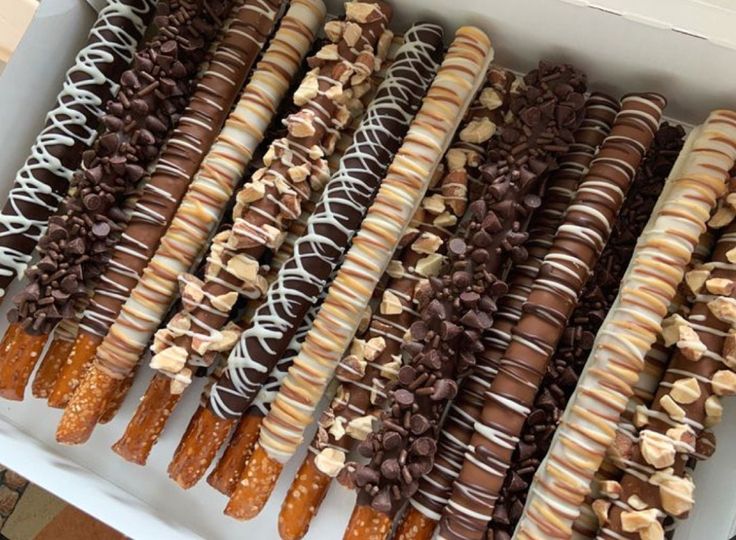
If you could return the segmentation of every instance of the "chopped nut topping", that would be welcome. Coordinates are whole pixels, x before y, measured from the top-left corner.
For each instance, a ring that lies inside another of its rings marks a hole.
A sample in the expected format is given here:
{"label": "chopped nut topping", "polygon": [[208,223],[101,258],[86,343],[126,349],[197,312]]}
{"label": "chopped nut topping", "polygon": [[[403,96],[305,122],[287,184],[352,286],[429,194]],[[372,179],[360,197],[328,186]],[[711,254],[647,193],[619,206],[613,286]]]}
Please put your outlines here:
{"label": "chopped nut topping", "polygon": [[621,524],[624,532],[637,532],[647,528],[652,524],[657,522],[657,509],[651,508],[647,510],[631,511],[622,512],[621,517]]}
{"label": "chopped nut topping", "polygon": [[464,169],[467,161],[467,156],[464,150],[457,148],[451,148],[446,154],[446,158],[447,164],[449,171],[455,171]]}
{"label": "chopped nut topping", "polygon": [[173,346],[165,349],[152,357],[150,362],[150,366],[152,369],[161,370],[171,373],[177,373],[185,367],[188,354],[185,348],[178,346]]}
{"label": "chopped nut topping", "polygon": [[681,517],[692,509],[694,502],[693,494],[694,490],[694,483],[688,478],[683,478],[673,475],[660,483],[659,488],[660,496],[663,510],[674,517]]}
{"label": "chopped nut topping", "polygon": [[373,429],[374,416],[370,415],[359,417],[350,421],[346,429],[347,433],[356,440],[362,441],[366,439]]}
{"label": "chopped nut topping", "polygon": [[350,21],[354,21],[360,23],[365,23],[377,20],[382,16],[377,4],[351,1],[345,3],[346,19]]}
{"label": "chopped nut topping", "polygon": [[485,88],[482,92],[479,98],[482,105],[487,109],[492,111],[500,107],[503,103],[501,96],[497,91],[492,88]]}
{"label": "chopped nut topping", "polygon": [[424,232],[412,243],[411,249],[417,253],[424,254],[431,254],[437,252],[443,243],[442,239],[438,236],[429,232]]}
{"label": "chopped nut topping", "polygon": [[734,282],[728,279],[722,278],[712,278],[707,280],[705,284],[706,288],[711,294],[724,295],[729,295],[732,293],[734,286]]}
{"label": "chopped nut topping", "polygon": [[440,194],[434,194],[423,199],[422,203],[422,207],[431,213],[431,214],[438,215],[445,211],[445,204],[444,197]]}
{"label": "chopped nut topping", "polygon": [[386,345],[385,339],[381,336],[369,339],[365,344],[364,356],[368,361],[372,361],[376,359],[379,354],[385,349]]}
{"label": "chopped nut topping", "polygon": [[736,395],[736,373],[730,370],[719,370],[713,375],[712,382],[713,391],[717,396],[732,395]]}
{"label": "chopped nut topping", "polygon": [[391,278],[396,279],[400,279],[404,274],[404,268],[400,260],[392,259],[388,266],[387,273]]}
{"label": "chopped nut topping", "polygon": [[713,315],[722,321],[736,326],[736,299],[732,298],[720,297],[708,302],[708,307]]}
{"label": "chopped nut topping", "polygon": [[475,144],[480,144],[489,140],[496,133],[496,125],[489,119],[484,117],[478,120],[473,120],[466,125],[464,129],[460,132],[459,136],[462,141]]}
{"label": "chopped nut topping", "polygon": [[592,508],[598,520],[600,526],[605,526],[608,522],[608,513],[611,507],[611,503],[603,499],[596,499],[592,504]]}
{"label": "chopped nut topping", "polygon": [[380,304],[380,313],[384,315],[397,315],[403,312],[403,308],[401,302],[398,296],[397,296],[389,290],[385,290],[383,294],[381,303]]}
{"label": "chopped nut topping", "polygon": [[669,414],[672,419],[679,421],[683,421],[686,416],[685,411],[674,401],[670,395],[664,395],[659,402],[663,409]]}
{"label": "chopped nut topping", "polygon": [[673,465],[675,460],[676,450],[674,445],[671,440],[659,433],[649,430],[641,430],[639,445],[642,456],[647,463],[658,469],[666,468]]}
{"label": "chopped nut topping", "polygon": [[694,269],[686,273],[685,278],[686,283],[693,294],[698,294],[710,276],[710,270],[706,268],[697,268],[699,269]]}
{"label": "chopped nut topping", "polygon": [[332,478],[336,477],[345,465],[345,454],[338,450],[330,447],[322,449],[315,457],[314,462],[316,467],[324,474]]}
{"label": "chopped nut topping", "polygon": [[233,257],[227,262],[226,269],[230,274],[247,283],[253,283],[258,275],[259,267],[259,262],[248,255],[243,253]]}
{"label": "chopped nut topping", "polygon": [[324,30],[325,34],[329,40],[333,43],[337,43],[340,39],[342,35],[345,24],[344,21],[337,20],[333,20],[328,22],[324,25]]}
{"label": "chopped nut topping", "polygon": [[696,401],[701,396],[701,390],[698,381],[693,377],[689,377],[687,378],[679,379],[674,382],[670,392],[670,394],[675,402],[683,404],[690,404]]}
{"label": "chopped nut topping", "polygon": [[723,407],[720,398],[716,395],[712,395],[706,399],[705,404],[706,418],[705,423],[706,427],[712,427],[720,422],[723,414]]}
{"label": "chopped nut topping", "polygon": [[425,277],[433,277],[438,275],[445,259],[441,254],[434,253],[417,261],[415,268],[415,271],[419,274]]}
{"label": "chopped nut topping", "polygon": [[618,481],[611,480],[607,480],[599,482],[599,490],[601,494],[611,499],[618,499],[622,492],[622,488]]}

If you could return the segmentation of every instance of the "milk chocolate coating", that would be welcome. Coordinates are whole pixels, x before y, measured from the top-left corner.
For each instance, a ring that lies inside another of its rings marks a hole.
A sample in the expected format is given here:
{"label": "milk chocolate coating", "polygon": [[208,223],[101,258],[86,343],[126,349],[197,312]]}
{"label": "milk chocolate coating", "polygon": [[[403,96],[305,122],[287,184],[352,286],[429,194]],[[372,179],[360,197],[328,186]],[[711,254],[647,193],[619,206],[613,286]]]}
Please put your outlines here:
{"label": "milk chocolate coating", "polygon": [[255,312],[250,326],[242,335],[228,361],[228,370],[213,390],[210,405],[217,414],[226,417],[239,416],[250,403],[281,356],[307,311],[323,289],[327,279],[346,250],[407,131],[410,123],[437,69],[442,47],[442,29],[436,25],[418,24],[409,29],[405,35],[405,43],[391,67],[350,147],[341,161],[339,168],[326,187],[325,192],[307,224],[307,232],[295,243],[293,256],[286,262],[266,294],[265,300]]}
{"label": "milk chocolate coating", "polygon": [[604,142],[588,173],[580,186],[533,286],[519,322],[514,329],[511,342],[499,365],[499,371],[486,394],[484,407],[469,446],[466,459],[440,523],[440,537],[447,539],[482,539],[501,489],[511,458],[550,358],[554,352],[585,283],[610,234],[612,225],[618,213],[638,167],[655,134],[665,99],[655,94],[636,94],[625,97],[611,133]]}
{"label": "milk chocolate coating", "polygon": [[110,0],[100,13],[89,34],[87,42],[77,55],[74,64],[66,74],[62,91],[57,96],[55,108],[48,113],[45,125],[31,149],[31,154],[18,172],[0,216],[0,298],[4,298],[6,289],[10,282],[24,273],[39,240],[45,232],[49,217],[56,211],[61,200],[66,193],[73,175],[81,163],[82,152],[92,144],[97,135],[98,122],[104,113],[104,104],[117,93],[119,80],[123,71],[130,63],[145,29],[153,17],[155,0]]}
{"label": "milk chocolate coating", "polygon": [[548,364],[546,373],[516,450],[490,524],[494,540],[510,538],[526,501],[527,489],[541,461],[547,452],[557,425],[591,350],[595,336],[618,293],[622,277],[627,268],[637,240],[645,225],[683,144],[684,130],[664,123],[660,128],[627,196],[610,238],[587,283],[554,355]]}
{"label": "milk chocolate coating", "polygon": [[103,337],[116,317],[147,263],[153,255],[193,177],[219,132],[245,80],[274,26],[282,0],[248,0],[236,3],[222,37],[217,44],[207,68],[199,80],[188,105],[166,143],[150,179],[146,184],[132,211],[130,220],[121,239],[115,247],[110,262],[80,323],[84,332]]}
{"label": "milk chocolate coating", "polygon": [[526,89],[511,97],[510,110],[514,115],[513,122],[499,127],[499,135],[489,145],[486,164],[481,169],[486,185],[483,197],[470,205],[470,220],[463,230],[448,241],[447,262],[441,272],[414,291],[420,317],[411,327],[411,341],[403,346],[408,359],[399,371],[398,379],[390,389],[388,407],[382,416],[382,425],[360,445],[361,454],[371,458],[369,464],[356,466],[354,481],[360,489],[358,502],[390,516],[397,512],[408,497],[417,491],[419,478],[431,470],[436,452],[440,421],[447,404],[457,393],[457,379],[467,374],[484,348],[480,337],[490,328],[497,298],[508,289],[502,279],[505,266],[511,260],[522,262],[528,256],[523,244],[528,236],[522,230],[532,211],[539,206],[540,178],[555,164],[558,156],[565,153],[573,141],[573,132],[583,119],[585,77],[571,66],[543,64],[525,77]]}
{"label": "milk chocolate coating", "polygon": [[411,503],[415,508],[431,519],[438,520],[451,492],[453,481],[462,466],[464,453],[483,404],[483,397],[498,369],[498,362],[511,339],[511,331],[518,321],[534,280],[551,245],[558,227],[581,179],[587,171],[596,150],[610,130],[618,108],[618,103],[605,95],[593,94],[586,103],[584,120],[573,136],[575,141],[565,155],[559,159],[559,166],[546,181],[542,206],[536,210],[528,228],[530,238],[524,245],[529,255],[526,261],[514,266],[508,279],[509,290],[498,302],[492,327],[483,334],[484,351],[479,355],[472,372],[463,382],[458,396],[450,409],[439,440],[435,466],[430,473],[423,478]]}
{"label": "milk chocolate coating", "polygon": [[[722,316],[713,303],[722,300],[733,302],[733,293],[729,290],[714,289],[711,280],[720,279],[733,286],[736,276],[736,264],[732,263],[727,253],[736,247],[736,223],[732,222],[721,231],[709,263],[699,267],[710,271],[705,285],[694,294],[692,307],[685,325],[694,330],[707,352],[695,359],[689,355],[684,340],[679,341],[650,407],[642,409],[648,420],[638,431],[620,432],[614,443],[612,455],[624,474],[619,481],[621,492],[619,499],[607,512],[607,522],[602,524],[597,537],[602,539],[625,538],[639,539],[639,533],[626,533],[622,527],[621,516],[642,509],[631,507],[631,496],[636,494],[646,507],[663,511],[658,518],[661,522],[666,517],[686,518],[693,503],[692,483],[687,466],[691,458],[705,459],[715,451],[714,435],[705,429],[720,421],[720,417],[710,415],[710,401],[718,402],[721,395],[732,395],[736,389],[720,390],[716,383],[718,375],[733,369],[733,338],[726,337],[732,330],[734,320],[729,316]],[[664,462],[656,462],[643,450],[644,438],[656,441],[661,450],[675,452],[670,471],[664,471]],[[686,399],[674,391],[677,382],[692,382],[697,389]],[[672,399],[681,410],[682,418],[663,407],[663,398]],[[678,435],[668,430],[682,425],[689,426],[688,433]],[[655,483],[651,480],[656,473],[664,480]],[[682,485],[674,484],[671,479],[681,479]],[[736,179],[731,178],[731,186],[736,185]]]}
{"label": "milk chocolate coating", "polygon": [[[220,17],[228,4],[219,0],[207,0],[201,3],[182,1],[172,13],[157,16],[158,33],[136,54],[133,66],[121,75],[121,89],[116,98],[108,103],[102,121],[105,128],[91,149],[85,152],[82,170],[75,173],[73,190],[63,201],[60,212],[49,220],[49,229],[38,245],[42,259],[27,272],[29,283],[14,299],[16,306],[8,315],[11,322],[19,321],[26,332],[33,334],[47,333],[63,318],[70,318],[87,299],[88,291],[94,286],[110,259],[111,249],[120,239],[127,217],[123,204],[147,174],[146,170],[156,157],[170,129],[186,106],[198,65],[204,58],[209,41],[214,38],[222,22]],[[168,4],[161,4],[160,8],[168,12]]]}

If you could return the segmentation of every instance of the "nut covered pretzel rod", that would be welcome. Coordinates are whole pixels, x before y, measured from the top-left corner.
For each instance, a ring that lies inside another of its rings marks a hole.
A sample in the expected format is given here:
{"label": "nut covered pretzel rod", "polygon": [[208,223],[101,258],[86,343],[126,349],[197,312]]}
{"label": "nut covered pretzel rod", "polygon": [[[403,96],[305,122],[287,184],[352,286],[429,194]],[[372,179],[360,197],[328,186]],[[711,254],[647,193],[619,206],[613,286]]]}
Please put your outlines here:
{"label": "nut covered pretzel rod", "polygon": [[[183,278],[184,296],[194,293],[196,301],[179,318],[188,329],[184,332],[171,326],[167,329],[176,339],[176,346],[167,350],[161,357],[169,360],[163,368],[176,373],[178,365],[195,360],[208,362],[208,347],[229,347],[239,337],[235,333],[230,344],[220,339],[219,330],[226,320],[221,311],[212,306],[212,299],[229,298],[239,293],[246,297],[257,298],[265,294],[269,284],[259,272],[259,257],[278,246],[283,236],[282,226],[299,214],[300,201],[310,194],[309,178],[313,188],[321,190],[329,177],[329,170],[323,157],[333,153],[336,140],[350,118],[350,110],[344,105],[360,101],[360,97],[370,90],[370,77],[386,56],[392,42],[392,35],[386,28],[392,12],[389,6],[383,3],[347,2],[345,22],[328,23],[325,28],[335,41],[324,46],[310,61],[311,71],[295,94],[295,101],[304,108],[288,118],[289,135],[275,143],[266,157],[268,166],[255,177],[253,182],[240,192],[236,221],[231,231],[215,240],[211,268],[203,283]],[[219,418],[210,413],[199,411],[190,423],[169,467],[169,475],[182,487],[190,486],[198,480],[215,455],[210,451],[212,443],[224,441],[235,422]],[[197,439],[203,433],[208,433],[206,444],[200,445]]]}
{"label": "nut covered pretzel rod", "polygon": [[[659,383],[663,377],[669,361],[671,347],[666,346],[660,335],[642,360],[644,366],[638,379],[632,390],[633,394],[630,398],[617,428],[618,431],[626,430],[624,435],[635,432],[634,417],[639,406],[649,406],[652,402]],[[615,438],[613,444],[608,448],[605,459],[598,469],[592,482],[591,492],[580,508],[580,514],[573,525],[574,537],[578,539],[595,537],[599,526],[598,520],[590,504],[600,495],[599,487],[607,480],[619,480],[620,472],[613,459],[613,453],[616,443]],[[713,250],[714,238],[709,229],[700,238],[687,267],[688,271],[706,262]],[[683,281],[679,286],[676,294],[668,309],[668,316],[676,314],[687,317],[691,307],[688,297],[689,291]]]}
{"label": "nut covered pretzel rod", "polygon": [[659,94],[632,94],[624,98],[610,135],[606,138],[579,187],[535,280],[519,321],[513,330],[511,342],[499,364],[499,370],[486,393],[482,413],[475,425],[462,468],[454,484],[452,494],[441,519],[439,537],[445,539],[467,538],[471,540],[483,537],[524,423],[532,405],[537,388],[585,283],[610,234],[612,224],[618,213],[638,167],[655,134],[665,100]]}
{"label": "nut covered pretzel rod", "polygon": [[523,244],[527,237],[523,230],[533,210],[538,207],[542,176],[574,142],[573,131],[583,119],[585,77],[569,66],[540,63],[540,68],[525,75],[521,90],[511,93],[510,110],[515,114],[508,123],[499,126],[500,136],[490,142],[486,163],[480,168],[487,183],[483,198],[471,203],[469,220],[465,228],[449,240],[447,261],[430,279],[415,290],[419,319],[410,326],[410,341],[404,344],[406,359],[387,395],[388,406],[381,417],[381,424],[359,445],[359,452],[370,460],[367,465],[357,465],[352,478],[359,489],[357,506],[345,534],[346,538],[385,538],[388,524],[418,488],[419,478],[432,469],[440,423],[447,405],[457,392],[457,380],[466,375],[483,349],[481,335],[490,328],[497,299],[508,290],[503,280],[510,260],[522,264],[527,255]]}
{"label": "nut covered pretzel rod", "polygon": [[[82,334],[92,334],[101,339],[106,333],[157,247],[203,158],[219,132],[261,50],[275,26],[282,0],[236,0],[229,18],[217,43],[213,47],[212,56],[198,81],[189,103],[164,147],[148,182],[144,185],[119,242],[114,246],[111,258],[79,323]],[[59,336],[54,336],[52,347],[57,339],[66,340],[69,336],[66,331]]]}
{"label": "nut covered pretzel rod", "polygon": [[0,302],[4,299],[7,287],[18,276],[22,276],[39,241],[46,231],[48,219],[56,210],[81,162],[83,151],[90,147],[97,136],[98,123],[104,112],[105,104],[118,92],[120,76],[132,61],[139,42],[155,11],[156,0],[110,0],[100,12],[84,47],[79,51],[71,68],[67,71],[61,92],[57,95],[55,107],[47,114],[45,126],[37,137],[23,166],[18,172],[0,216]]}
{"label": "nut covered pretzel rod", "polygon": [[632,257],[633,263],[624,278],[617,300],[600,330],[591,356],[559,426],[547,456],[537,472],[516,534],[521,538],[535,538],[569,534],[579,508],[590,489],[590,482],[614,436],[617,422],[625,407],[647,351],[654,342],[670,302],[717,198],[725,190],[724,183],[736,156],[736,112],[714,111],[705,124],[691,133]]}
{"label": "nut covered pretzel rod", "polygon": [[586,102],[584,120],[576,131],[570,149],[559,161],[559,168],[545,181],[545,195],[541,206],[536,211],[529,226],[529,239],[524,245],[529,257],[513,267],[508,280],[508,292],[498,300],[498,308],[493,317],[493,325],[483,336],[485,350],[478,355],[472,372],[463,383],[456,399],[449,411],[437,447],[434,468],[420,480],[418,489],[410,501],[411,506],[403,517],[397,530],[396,537],[400,539],[410,538],[414,540],[431,537],[452,490],[452,483],[462,466],[463,456],[473,431],[473,424],[480,414],[484,395],[498,369],[498,363],[511,338],[511,331],[521,315],[523,304],[527,298],[534,280],[550,247],[567,208],[598,147],[610,131],[619,104],[606,96],[594,93]]}
{"label": "nut covered pretzel rod", "polygon": [[258,444],[226,509],[227,514],[241,519],[254,516],[260,511],[272,491],[283,465],[295,452],[334,371],[357,330],[372,294],[419,205],[465,111],[483,82],[492,52],[489,38],[475,27],[463,27],[458,30],[446,56],[401,146],[375,199],[339,270],[317,317],[282,385],[281,389],[263,423]]}
{"label": "nut covered pretzel rod", "polygon": [[26,384],[51,330],[60,320],[72,318],[85,303],[109,260],[112,248],[119,240],[128,217],[124,206],[138,184],[146,181],[147,169],[156,158],[177,116],[186,106],[199,63],[205,58],[206,46],[215,36],[221,23],[220,12],[227,8],[227,3],[204,0],[200,2],[183,1],[174,7],[173,12],[155,17],[158,31],[135,56],[135,63],[121,75],[121,89],[115,98],[108,102],[102,121],[104,129],[89,150],[85,151],[81,169],[75,173],[73,188],[63,200],[59,212],[49,220],[48,232],[37,243],[41,259],[26,272],[28,283],[13,299],[15,306],[7,313],[11,324],[20,326],[19,332],[9,331],[16,339],[4,338],[1,346],[5,354],[0,367],[0,395],[9,399],[22,400]]}
{"label": "nut covered pretzel rod", "polygon": [[88,437],[104,407],[107,398],[137,362],[165,314],[175,294],[178,277],[191,268],[209,237],[214,231],[237,184],[253,155],[311,44],[324,16],[324,7],[320,0],[295,2],[294,6],[301,6],[299,18],[285,17],[221,133],[200,168],[158,249],[98,350],[95,362],[73,397],[73,408],[68,405],[57,433],[58,440],[68,443],[82,442]]}
{"label": "nut covered pretzel rod", "polygon": [[548,450],[554,431],[588,357],[596,334],[616,297],[621,280],[628,265],[638,237],[644,228],[683,143],[684,132],[682,128],[663,124],[659,129],[630,189],[613,228],[608,242],[582,292],[580,298],[556,351],[550,361],[520,438],[499,497],[496,502],[490,527],[495,539],[509,539],[521,515],[527,495],[526,489],[531,482],[535,471]]}
{"label": "nut covered pretzel rod", "polygon": [[639,429],[625,435],[621,432],[614,443],[616,460],[624,472],[620,481],[607,483],[601,497],[592,504],[601,524],[598,539],[638,538],[656,540],[664,540],[663,518],[686,518],[694,503],[694,483],[685,469],[689,459],[700,454],[699,450],[707,445],[709,455],[715,450],[713,434],[705,430],[720,422],[723,410],[720,400],[721,396],[736,394],[736,377],[733,353],[736,336],[732,332],[736,319],[736,300],[732,295],[736,278],[736,223],[732,223],[736,213],[731,207],[724,205],[709,222],[719,226],[729,222],[718,239],[711,261],[690,271],[687,280],[694,298],[694,306],[686,319],[676,314],[663,322],[662,333],[666,345],[677,345],[651,407],[637,410],[641,417]]}

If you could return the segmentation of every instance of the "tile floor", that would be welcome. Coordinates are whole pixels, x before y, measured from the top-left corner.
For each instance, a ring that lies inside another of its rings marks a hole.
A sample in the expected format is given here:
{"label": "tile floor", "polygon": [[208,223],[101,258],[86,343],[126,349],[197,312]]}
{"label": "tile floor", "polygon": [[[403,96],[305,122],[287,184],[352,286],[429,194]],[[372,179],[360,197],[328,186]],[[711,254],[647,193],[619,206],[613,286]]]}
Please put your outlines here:
{"label": "tile floor", "polygon": [[125,540],[124,536],[39,487],[28,483],[24,478],[12,471],[0,466],[0,540],[80,540],[84,539],[105,540]]}

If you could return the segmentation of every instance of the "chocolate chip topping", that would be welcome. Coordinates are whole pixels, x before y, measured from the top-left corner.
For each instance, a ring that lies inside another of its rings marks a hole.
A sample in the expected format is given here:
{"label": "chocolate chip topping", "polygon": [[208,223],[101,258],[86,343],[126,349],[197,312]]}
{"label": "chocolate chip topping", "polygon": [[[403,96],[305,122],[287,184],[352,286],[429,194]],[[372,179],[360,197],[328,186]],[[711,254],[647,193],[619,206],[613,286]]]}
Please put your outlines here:
{"label": "chocolate chip topping", "polygon": [[[125,201],[134,191],[145,170],[157,155],[168,131],[186,106],[197,67],[204,57],[209,41],[214,38],[222,22],[221,15],[226,11],[227,3],[219,0],[209,0],[201,4],[183,0],[172,7],[165,3],[159,4],[159,13],[155,20],[159,31],[135,56],[134,64],[121,75],[121,88],[117,97],[108,103],[106,113],[102,120],[105,128],[93,147],[83,154],[83,168],[74,174],[73,189],[62,202],[59,213],[48,222],[55,228],[39,240],[38,250],[48,263],[46,271],[37,265],[27,271],[28,285],[14,300],[16,306],[9,314],[10,319],[19,321],[26,332],[33,334],[48,333],[62,318],[70,318],[86,302],[89,290],[93,288],[111,257],[111,249],[120,238],[126,219],[124,208]],[[91,195],[99,197],[99,209],[91,213],[83,202]],[[56,299],[52,293],[60,288],[70,294],[65,300]],[[67,236],[58,240],[60,227],[65,229]]]}
{"label": "chocolate chip topping", "polygon": [[[412,383],[404,388],[415,393],[415,403],[410,412],[390,405],[384,415],[381,429],[368,436],[377,449],[386,433],[398,431],[402,436],[402,446],[379,456],[375,455],[366,467],[380,470],[381,460],[396,456],[405,458],[407,473],[395,479],[382,476],[380,482],[366,486],[359,492],[359,504],[371,504],[374,509],[393,515],[401,506],[405,497],[416,492],[420,475],[412,474],[411,466],[415,464],[426,473],[432,466],[436,445],[430,449],[431,455],[417,455],[414,443],[419,435],[437,440],[440,420],[447,404],[457,393],[456,379],[467,374],[483,349],[482,334],[491,325],[497,297],[506,287],[498,287],[509,260],[515,256],[521,260],[527,256],[521,245],[527,237],[522,228],[537,200],[526,196],[540,189],[539,177],[554,166],[559,155],[567,151],[573,140],[573,131],[582,119],[582,101],[572,115],[558,115],[557,110],[578,101],[576,95],[585,91],[585,77],[570,66],[540,63],[540,67],[526,75],[518,93],[512,93],[509,108],[513,115],[510,122],[498,127],[499,135],[489,141],[481,174],[486,185],[482,198],[469,205],[470,220],[448,245],[447,259],[440,272],[429,278],[428,286],[417,302],[420,320],[411,327],[411,341],[403,347],[407,362],[420,375],[426,375],[421,384]],[[469,137],[482,124],[473,121],[460,132],[460,138]],[[386,496],[392,503],[389,511],[384,510]],[[405,423],[411,429],[396,430]],[[404,387],[400,378],[395,387]]]}

